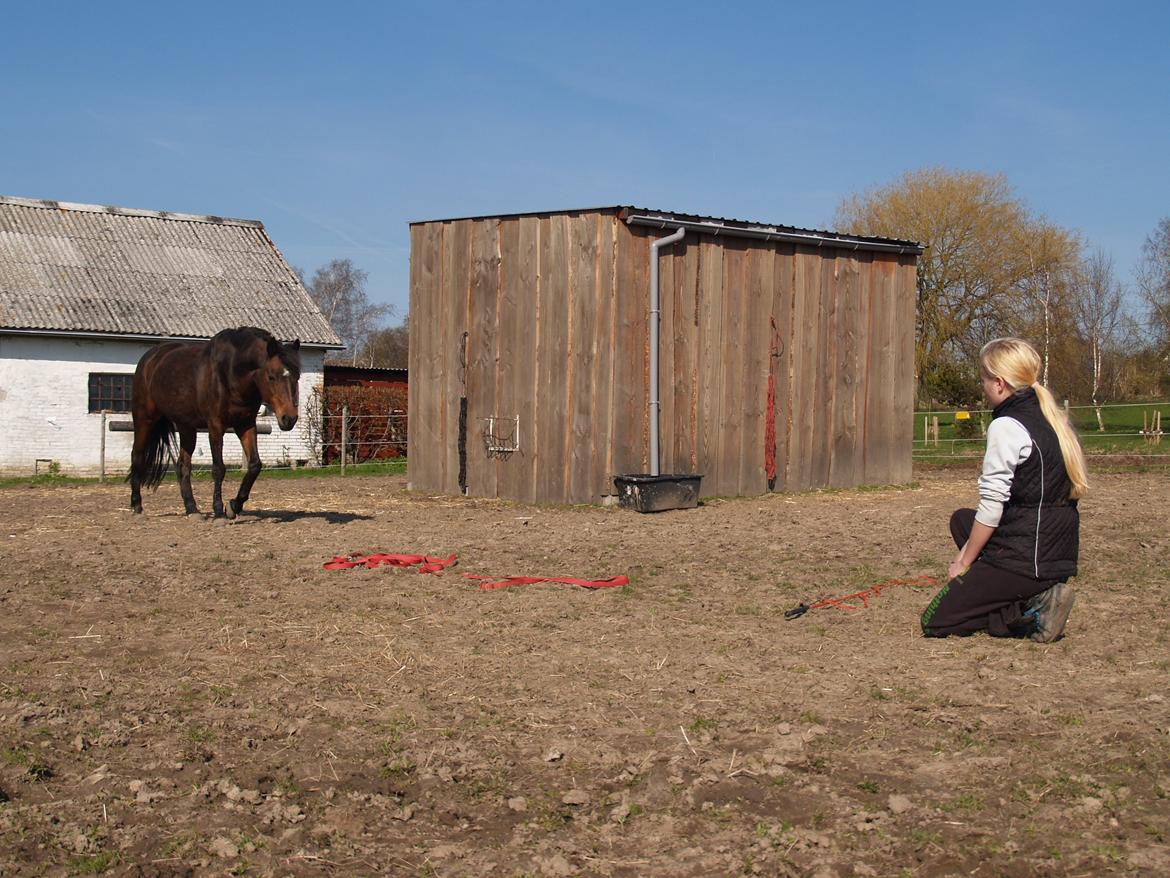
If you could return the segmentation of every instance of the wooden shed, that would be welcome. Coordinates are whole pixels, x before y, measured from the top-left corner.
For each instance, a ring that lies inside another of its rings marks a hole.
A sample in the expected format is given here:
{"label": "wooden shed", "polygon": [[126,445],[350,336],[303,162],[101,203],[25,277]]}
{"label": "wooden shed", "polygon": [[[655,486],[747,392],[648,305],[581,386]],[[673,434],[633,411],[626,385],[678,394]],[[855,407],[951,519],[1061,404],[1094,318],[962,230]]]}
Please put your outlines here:
{"label": "wooden shed", "polygon": [[649,472],[651,243],[682,229],[682,240],[659,249],[660,472],[702,474],[702,496],[758,495],[765,492],[906,482],[911,474],[916,259],[923,250],[917,243],[618,206],[593,209],[427,221],[411,223],[410,301],[409,480],[416,490],[554,503],[591,503],[615,494],[613,475]]}

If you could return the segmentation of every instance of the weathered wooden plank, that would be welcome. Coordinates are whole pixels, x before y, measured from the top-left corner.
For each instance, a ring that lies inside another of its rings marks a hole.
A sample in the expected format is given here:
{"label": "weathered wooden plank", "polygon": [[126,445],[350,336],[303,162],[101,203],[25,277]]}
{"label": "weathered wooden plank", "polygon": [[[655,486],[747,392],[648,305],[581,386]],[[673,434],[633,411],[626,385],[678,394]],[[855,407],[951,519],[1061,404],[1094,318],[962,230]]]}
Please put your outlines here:
{"label": "weathered wooden plank", "polygon": [[835,258],[836,274],[834,297],[835,325],[833,329],[835,372],[831,402],[832,427],[829,484],[836,487],[849,487],[858,484],[862,471],[856,458],[860,447],[858,422],[859,390],[864,387],[863,360],[859,355],[865,338],[862,323],[863,313],[860,300],[861,284],[859,253],[842,253]]}
{"label": "weathered wooden plank", "polygon": [[441,246],[439,228],[435,223],[410,226],[411,243],[409,311],[414,317],[410,324],[409,373],[416,378],[408,387],[408,481],[417,490],[437,490],[434,431],[437,412],[433,395],[434,379],[431,371],[433,351],[437,338],[434,328],[435,302],[437,297],[439,250]]}
{"label": "weathered wooden plank", "polygon": [[768,378],[770,362],[770,317],[773,301],[774,268],[772,246],[753,242],[746,251],[744,321],[744,340],[739,352],[743,365],[743,379],[742,429],[739,457],[739,494],[757,495],[767,492],[767,478],[765,472],[765,444]]}
{"label": "weathered wooden plank", "polygon": [[699,242],[698,329],[697,404],[696,471],[702,475],[701,492],[702,496],[718,496],[727,492],[719,467],[723,441],[720,418],[721,414],[722,376],[721,364],[723,343],[722,330],[724,308],[723,267],[724,251],[721,244],[704,235]]}
{"label": "weathered wooden plank", "polygon": [[597,318],[598,227],[596,214],[590,213],[569,217],[568,224],[569,324],[568,330],[569,363],[567,412],[569,421],[565,433],[565,479],[568,503],[586,503],[595,501],[592,444],[594,426],[593,387],[598,379],[597,370],[598,323]]}
{"label": "weathered wooden plank", "polygon": [[866,400],[866,437],[864,478],[867,484],[889,484],[893,482],[893,453],[892,438],[895,383],[896,288],[897,263],[894,256],[881,254],[874,258],[869,266],[870,280],[868,287],[870,306],[869,370]]}
{"label": "weathered wooden plank", "polygon": [[914,385],[914,342],[916,299],[916,261],[914,256],[899,256],[899,274],[896,327],[897,331],[895,369],[894,421],[891,439],[894,449],[893,482],[904,483],[912,480],[912,428]]}
{"label": "weathered wooden plank", "polygon": [[647,295],[648,237],[643,229],[617,224],[617,278],[615,310],[615,346],[612,444],[613,452],[612,474],[646,473],[646,360],[648,340]]}
{"label": "weathered wooden plank", "polygon": [[499,294],[498,219],[483,219],[475,222],[471,229],[466,386],[465,390],[468,402],[466,448],[468,493],[473,496],[495,497],[497,484],[495,459],[488,455],[484,434],[488,418],[497,415],[496,371],[498,358],[498,300]]}
{"label": "weathered wooden plank", "polygon": [[833,409],[836,386],[836,290],[837,272],[836,255],[831,251],[822,251],[820,261],[818,306],[816,314],[817,342],[813,371],[807,375],[814,387],[812,412],[814,425],[813,451],[810,461],[810,479],[813,487],[823,487],[829,484],[833,428]]}
{"label": "weathered wooden plank", "polygon": [[516,369],[516,412],[519,416],[519,451],[508,460],[506,465],[514,470],[516,480],[513,497],[530,502],[536,500],[537,440],[538,427],[537,419],[539,388],[537,363],[539,354],[539,312],[541,295],[540,258],[541,221],[535,217],[522,217],[518,219],[517,264],[517,309],[516,342],[512,352]]}
{"label": "weathered wooden plank", "polygon": [[[499,292],[497,318],[496,414],[510,421],[496,429],[505,432],[513,432],[515,428],[511,420],[518,412],[518,400],[521,395],[530,396],[530,388],[520,389],[521,371],[520,361],[528,352],[530,340],[522,324],[532,309],[522,307],[522,298],[519,245],[520,233],[520,219],[510,218],[499,221]],[[495,458],[496,496],[511,499],[519,499],[521,483],[520,477],[524,456],[515,453]]]}
{"label": "weathered wooden plank", "polygon": [[675,473],[696,473],[696,447],[698,332],[699,319],[697,298],[700,246],[696,237],[692,234],[681,246],[681,252],[674,262],[673,323],[669,334],[673,351],[673,399],[670,442]]}
{"label": "weathered wooden plank", "polygon": [[824,378],[818,368],[821,285],[821,257],[817,251],[798,248],[795,253],[794,282],[792,400],[791,460],[789,490],[800,491],[813,487],[813,463],[817,427],[816,408],[816,382]]}
{"label": "weathered wooden plank", "polygon": [[550,503],[564,503],[567,498],[565,472],[569,361],[568,325],[569,321],[568,246],[568,216],[560,214],[541,219],[541,273],[538,372],[536,501]]}
{"label": "weathered wooden plank", "polygon": [[776,474],[772,490],[783,491],[788,490],[792,426],[793,312],[794,306],[793,283],[795,248],[790,244],[781,244],[774,250],[773,265],[773,301],[771,315],[769,352],[773,350],[771,368],[773,376]]}
{"label": "weathered wooden plank", "polygon": [[612,479],[612,435],[614,368],[616,251],[617,218],[609,214],[598,214],[596,218],[598,247],[596,296],[594,316],[596,355],[594,372],[596,376],[593,388],[591,446],[594,497],[599,497],[613,493],[615,489]]}
{"label": "weathered wooden plank", "polygon": [[722,390],[720,408],[720,427],[722,442],[718,464],[719,478],[722,493],[734,496],[741,493],[740,472],[744,409],[744,355],[745,331],[747,242],[741,239],[726,239],[723,244],[723,341],[720,354],[720,365]]}
{"label": "weathered wooden plank", "polygon": [[439,304],[440,353],[441,359],[438,371],[440,378],[440,427],[441,453],[440,490],[449,494],[460,494],[459,423],[460,402],[466,391],[466,354],[467,308],[470,273],[470,244],[472,220],[464,220],[444,224],[443,268]]}

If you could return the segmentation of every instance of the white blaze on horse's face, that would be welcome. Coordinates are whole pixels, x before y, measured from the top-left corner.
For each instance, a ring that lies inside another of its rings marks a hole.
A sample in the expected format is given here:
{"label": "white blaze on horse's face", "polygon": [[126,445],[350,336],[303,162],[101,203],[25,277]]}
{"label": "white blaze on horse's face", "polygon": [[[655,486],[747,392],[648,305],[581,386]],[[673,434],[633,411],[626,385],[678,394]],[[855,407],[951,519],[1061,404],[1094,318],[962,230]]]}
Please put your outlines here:
{"label": "white blaze on horse's face", "polygon": [[273,358],[265,372],[270,400],[269,406],[276,416],[280,427],[284,431],[291,430],[298,420],[298,382],[289,369],[277,358]]}

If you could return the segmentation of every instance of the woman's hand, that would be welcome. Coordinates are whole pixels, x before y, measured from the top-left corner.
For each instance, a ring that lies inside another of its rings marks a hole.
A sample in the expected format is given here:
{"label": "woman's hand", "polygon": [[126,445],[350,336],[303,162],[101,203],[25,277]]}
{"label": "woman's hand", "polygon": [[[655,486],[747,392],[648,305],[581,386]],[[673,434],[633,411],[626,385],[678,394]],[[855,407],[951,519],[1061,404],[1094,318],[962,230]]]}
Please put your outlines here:
{"label": "woman's hand", "polygon": [[962,560],[963,554],[961,551],[950,564],[948,568],[948,579],[953,579],[963,574],[968,570],[970,565],[966,563]]}

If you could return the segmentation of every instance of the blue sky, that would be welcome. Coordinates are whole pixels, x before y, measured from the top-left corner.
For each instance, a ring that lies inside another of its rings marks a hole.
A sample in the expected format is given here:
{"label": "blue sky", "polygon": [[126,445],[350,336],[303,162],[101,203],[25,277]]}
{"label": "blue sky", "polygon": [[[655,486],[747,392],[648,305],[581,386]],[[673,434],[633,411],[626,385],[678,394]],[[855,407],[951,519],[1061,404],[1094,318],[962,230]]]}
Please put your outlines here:
{"label": "blue sky", "polygon": [[406,314],[410,220],[621,204],[820,228],[829,227],[841,197],[890,182],[907,170],[935,166],[1004,174],[1031,209],[1111,253],[1122,281],[1130,281],[1144,240],[1170,206],[1170,3],[654,3],[245,3],[7,2],[1,8],[5,34],[4,73],[0,80],[0,194],[260,219],[289,261],[309,273],[334,258],[349,258],[369,273],[369,295]]}

